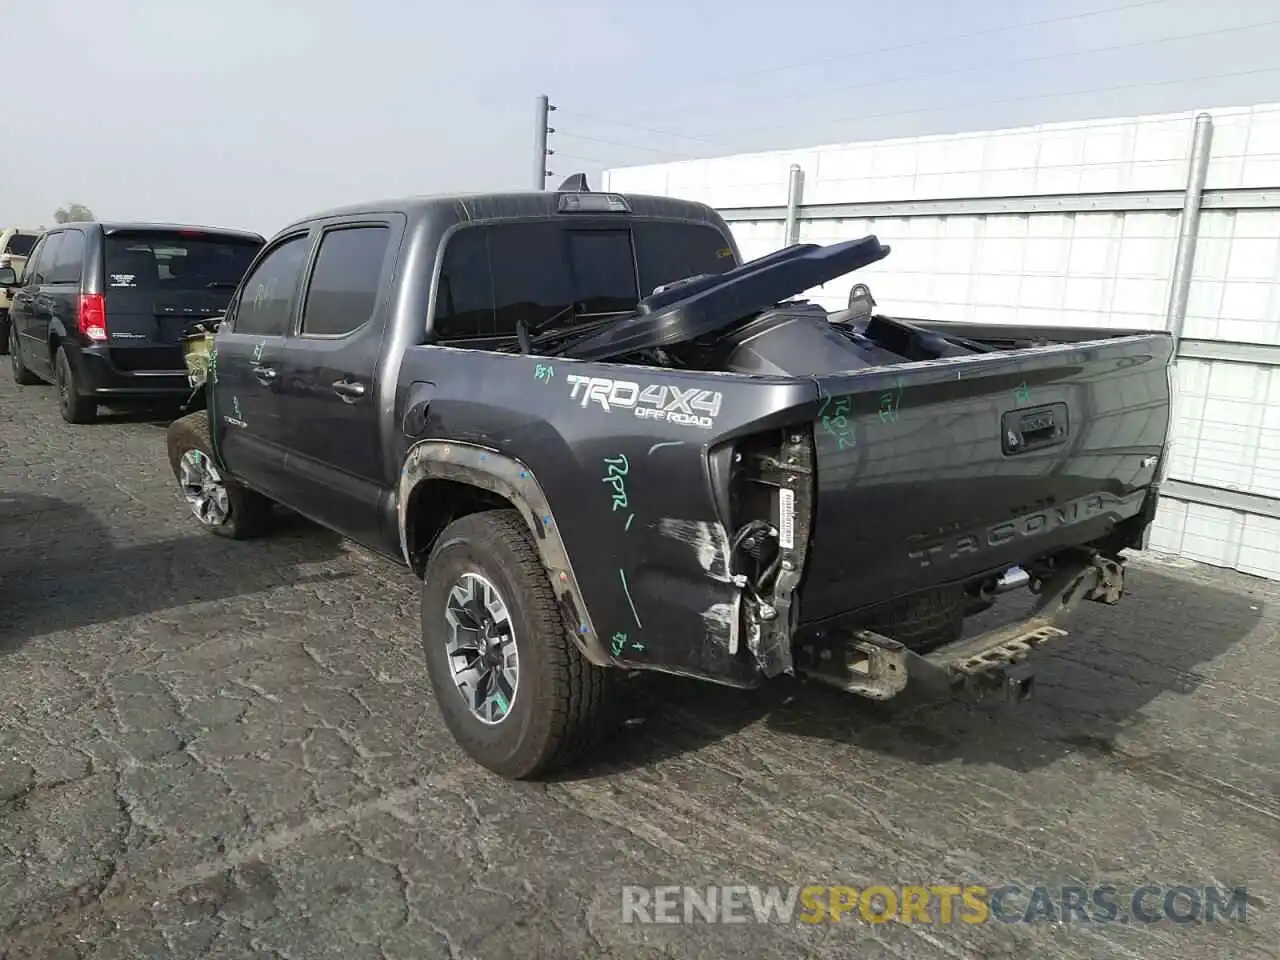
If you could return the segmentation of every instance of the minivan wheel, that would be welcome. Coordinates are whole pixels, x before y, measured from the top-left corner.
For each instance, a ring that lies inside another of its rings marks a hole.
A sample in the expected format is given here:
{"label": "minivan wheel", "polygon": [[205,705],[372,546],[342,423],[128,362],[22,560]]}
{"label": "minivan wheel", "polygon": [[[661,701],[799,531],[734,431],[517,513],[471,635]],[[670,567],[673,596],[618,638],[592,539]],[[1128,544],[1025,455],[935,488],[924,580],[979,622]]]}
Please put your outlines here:
{"label": "minivan wheel", "polygon": [[167,439],[169,462],[190,509],[203,528],[214,534],[234,539],[248,539],[268,532],[272,501],[225,476],[214,460],[209,431],[208,412],[203,410],[174,421],[168,428]]}
{"label": "minivan wheel", "polygon": [[555,596],[522,517],[514,510],[491,510],[468,515],[453,522],[442,533],[428,560],[422,591],[422,639],[429,678],[446,727],[465,752],[483,766],[509,779],[531,779],[572,763],[599,734],[610,670],[593,665],[583,658],[566,630]]}
{"label": "minivan wheel", "polygon": [[11,324],[8,334],[8,351],[10,358],[10,364],[13,378],[16,384],[23,385],[33,385],[40,382],[39,378],[26,367],[22,360],[16,329]]}
{"label": "minivan wheel", "polygon": [[65,346],[60,344],[56,352],[54,370],[60,412],[64,420],[69,423],[78,424],[92,423],[97,419],[98,402],[92,398],[82,395],[78,378]]}

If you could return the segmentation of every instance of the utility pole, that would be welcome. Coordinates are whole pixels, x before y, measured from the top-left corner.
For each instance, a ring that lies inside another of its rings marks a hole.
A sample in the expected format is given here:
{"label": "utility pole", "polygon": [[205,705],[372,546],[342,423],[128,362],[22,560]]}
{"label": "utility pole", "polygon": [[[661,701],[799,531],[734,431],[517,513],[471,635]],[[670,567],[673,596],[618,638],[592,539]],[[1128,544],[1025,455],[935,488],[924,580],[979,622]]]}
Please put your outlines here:
{"label": "utility pole", "polygon": [[547,158],[555,153],[547,146],[547,135],[556,132],[548,124],[548,116],[550,111],[554,111],[556,107],[550,103],[547,95],[540,95],[537,99],[537,113],[535,131],[535,163],[534,170],[535,174],[534,189],[540,191],[545,190],[546,178],[552,175],[552,171],[547,169]]}

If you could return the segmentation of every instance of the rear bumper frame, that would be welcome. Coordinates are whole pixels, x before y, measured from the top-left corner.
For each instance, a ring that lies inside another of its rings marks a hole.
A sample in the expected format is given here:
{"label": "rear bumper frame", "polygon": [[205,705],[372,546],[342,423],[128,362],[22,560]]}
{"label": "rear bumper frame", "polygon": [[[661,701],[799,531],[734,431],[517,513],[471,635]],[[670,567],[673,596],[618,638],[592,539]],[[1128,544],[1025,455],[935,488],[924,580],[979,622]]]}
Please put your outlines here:
{"label": "rear bumper frame", "polygon": [[1026,660],[1034,649],[1068,634],[1060,624],[1082,600],[1113,604],[1123,598],[1124,570],[1122,563],[1094,554],[1082,552],[1064,559],[1057,571],[1044,581],[1030,580],[1038,599],[1027,617],[926,654],[916,653],[897,641],[868,630],[858,630],[833,639],[800,672],[806,677],[873,700],[889,700],[903,691],[909,683],[937,691],[987,692],[1000,687],[1017,700],[1030,694],[1032,679],[1013,677],[1010,669]]}

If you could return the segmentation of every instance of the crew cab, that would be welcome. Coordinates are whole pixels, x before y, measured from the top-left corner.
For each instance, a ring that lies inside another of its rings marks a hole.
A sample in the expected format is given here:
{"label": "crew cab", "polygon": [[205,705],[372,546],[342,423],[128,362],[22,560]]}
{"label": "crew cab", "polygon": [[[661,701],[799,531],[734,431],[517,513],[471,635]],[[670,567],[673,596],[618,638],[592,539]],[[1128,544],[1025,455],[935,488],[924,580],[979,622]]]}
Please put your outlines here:
{"label": "crew cab", "polygon": [[[579,178],[552,192],[421,198],[348,207],[294,223],[268,243],[249,269],[219,326],[188,339],[190,378],[206,406],[170,426],[169,460],[194,514],[210,532],[243,539],[266,531],[272,503],[280,503],[411,568],[423,578],[421,634],[428,671],[445,724],[471,757],[508,778],[532,777],[569,762],[592,737],[614,678],[650,669],[744,688],[795,672],[874,700],[893,697],[910,683],[970,688],[1007,684],[1032,648],[1063,637],[1062,618],[1080,599],[1114,603],[1123,595],[1124,550],[1142,546],[1164,470],[1170,415],[1172,339],[1165,331],[1044,330],[900,320],[875,313],[863,284],[847,310],[831,314],[798,296],[889,255],[875,236],[828,246],[796,245],[744,264],[725,222],[708,206],[666,198],[591,193]],[[965,618],[1024,586],[1036,597],[1016,623],[962,638]]]}
{"label": "crew cab", "polygon": [[221,314],[244,271],[265,240],[259,234],[214,228],[149,223],[69,222],[47,231],[35,245],[20,279],[13,269],[0,266],[0,289],[12,290],[8,339],[12,376],[20,386],[52,381],[58,388],[59,411],[69,423],[88,423],[96,418],[99,404],[184,398],[189,392],[181,338],[200,320]]}

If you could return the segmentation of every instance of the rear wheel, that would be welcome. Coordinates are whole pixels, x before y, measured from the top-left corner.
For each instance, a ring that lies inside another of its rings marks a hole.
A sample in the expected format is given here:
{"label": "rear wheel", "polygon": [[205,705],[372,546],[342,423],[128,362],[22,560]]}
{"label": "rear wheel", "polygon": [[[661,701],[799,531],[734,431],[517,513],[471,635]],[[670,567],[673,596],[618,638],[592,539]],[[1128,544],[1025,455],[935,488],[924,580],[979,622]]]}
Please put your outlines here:
{"label": "rear wheel", "polygon": [[200,411],[174,421],[168,429],[167,444],[171,467],[192,513],[203,527],[213,534],[234,539],[246,539],[262,535],[268,530],[272,501],[226,477],[218,467],[213,456],[207,411]]}
{"label": "rear wheel", "polygon": [[16,330],[11,324],[8,333],[8,350],[12,375],[15,382],[20,385],[33,385],[39,383],[39,378],[26,367],[22,360]]}
{"label": "rear wheel", "polygon": [[58,393],[59,410],[64,420],[74,424],[92,423],[97,419],[98,403],[94,398],[82,395],[82,386],[74,364],[65,345],[60,345],[56,351],[54,367],[55,383]]}
{"label": "rear wheel", "polygon": [[521,515],[512,510],[494,510],[464,516],[444,530],[427,563],[422,593],[422,635],[428,674],[446,726],[467,755],[507,779],[530,779],[572,763],[600,732],[609,669],[596,667],[583,658],[566,629],[555,596]]}

